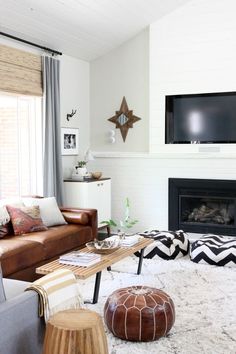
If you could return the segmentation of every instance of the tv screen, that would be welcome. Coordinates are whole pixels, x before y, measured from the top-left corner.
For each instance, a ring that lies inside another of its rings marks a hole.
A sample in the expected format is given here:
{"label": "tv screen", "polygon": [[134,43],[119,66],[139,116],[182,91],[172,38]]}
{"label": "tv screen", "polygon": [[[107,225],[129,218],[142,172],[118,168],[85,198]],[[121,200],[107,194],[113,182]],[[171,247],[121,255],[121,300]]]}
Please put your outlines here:
{"label": "tv screen", "polygon": [[166,144],[183,143],[236,143],[236,92],[230,92],[228,93],[215,93],[207,94],[185,95],[166,96]]}

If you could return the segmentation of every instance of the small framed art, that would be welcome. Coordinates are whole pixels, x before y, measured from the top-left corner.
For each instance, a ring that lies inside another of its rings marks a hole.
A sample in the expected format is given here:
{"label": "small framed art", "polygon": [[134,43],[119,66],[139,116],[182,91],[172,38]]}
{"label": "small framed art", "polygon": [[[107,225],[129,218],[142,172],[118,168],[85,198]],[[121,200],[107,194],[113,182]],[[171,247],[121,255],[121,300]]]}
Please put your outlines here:
{"label": "small framed art", "polygon": [[64,155],[78,155],[79,149],[79,129],[75,128],[61,128],[61,154]]}

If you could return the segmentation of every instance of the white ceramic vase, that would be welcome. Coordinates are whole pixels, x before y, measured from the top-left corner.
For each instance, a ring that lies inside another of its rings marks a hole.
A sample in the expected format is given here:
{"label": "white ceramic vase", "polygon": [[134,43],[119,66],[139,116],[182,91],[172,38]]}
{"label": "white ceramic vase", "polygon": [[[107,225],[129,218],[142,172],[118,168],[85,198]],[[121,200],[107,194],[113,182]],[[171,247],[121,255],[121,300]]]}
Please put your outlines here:
{"label": "white ceramic vase", "polygon": [[84,177],[87,173],[87,168],[85,167],[77,167],[76,170],[76,175],[81,176],[79,177]]}

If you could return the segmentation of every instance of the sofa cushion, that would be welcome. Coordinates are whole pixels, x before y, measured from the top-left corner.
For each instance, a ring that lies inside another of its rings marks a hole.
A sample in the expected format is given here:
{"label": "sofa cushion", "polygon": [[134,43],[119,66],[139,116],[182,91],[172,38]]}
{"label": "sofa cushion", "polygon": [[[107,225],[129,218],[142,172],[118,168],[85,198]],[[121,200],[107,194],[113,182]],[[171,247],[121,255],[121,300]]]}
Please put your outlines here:
{"label": "sofa cushion", "polygon": [[25,240],[20,236],[11,237],[7,236],[0,240],[0,257],[2,268],[3,274],[5,277],[11,274],[31,266],[38,262],[39,262],[45,259],[45,253],[43,245],[40,243],[29,240]]}
{"label": "sofa cushion", "polygon": [[63,225],[51,227],[47,231],[27,234],[20,236],[21,240],[29,241],[33,241],[41,244],[45,251],[46,259],[65,253],[67,251],[80,246],[93,239],[92,230],[90,226],[85,226],[74,224],[66,224],[68,225]]}
{"label": "sofa cushion", "polygon": [[43,231],[47,230],[47,228],[43,223],[40,215],[40,211],[39,206],[23,207],[16,208],[16,207],[11,206],[7,205],[7,209],[10,216],[15,235],[20,235],[26,233],[34,232]]}
{"label": "sofa cushion", "polygon": [[24,198],[22,199],[25,205],[27,206],[31,206],[35,205],[39,206],[42,220],[43,220],[44,225],[48,226],[48,227],[52,226],[59,225],[67,224],[57,204],[55,197],[51,197],[47,198]]}

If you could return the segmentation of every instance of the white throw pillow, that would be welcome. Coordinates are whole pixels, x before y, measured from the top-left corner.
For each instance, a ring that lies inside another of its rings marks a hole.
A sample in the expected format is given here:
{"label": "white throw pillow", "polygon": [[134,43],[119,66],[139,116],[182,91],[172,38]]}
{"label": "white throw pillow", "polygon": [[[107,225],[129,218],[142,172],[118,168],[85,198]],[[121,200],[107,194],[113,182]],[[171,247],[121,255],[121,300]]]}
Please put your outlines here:
{"label": "white throw pillow", "polygon": [[18,197],[11,197],[13,198],[1,199],[0,202],[0,225],[4,225],[8,223],[10,220],[10,216],[6,208],[6,205],[11,205],[16,207],[21,206],[23,206],[23,204],[22,200]]}
{"label": "white throw pillow", "polygon": [[48,227],[52,226],[59,225],[67,224],[57,204],[55,197],[49,197],[47,198],[22,198],[23,202],[24,202],[25,206],[33,206],[38,205],[40,209],[40,212],[43,223],[45,225]]}

